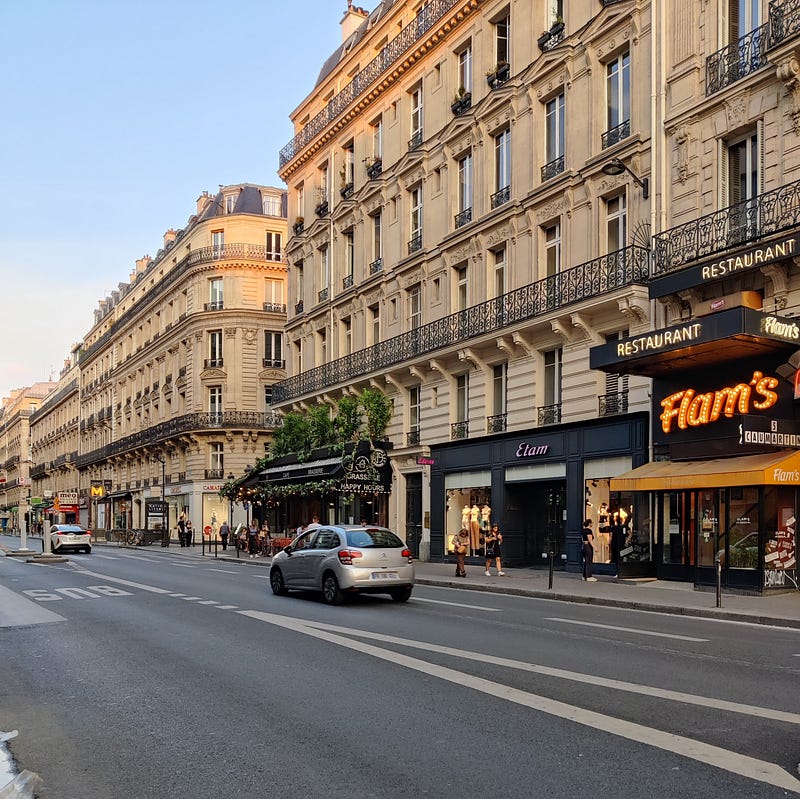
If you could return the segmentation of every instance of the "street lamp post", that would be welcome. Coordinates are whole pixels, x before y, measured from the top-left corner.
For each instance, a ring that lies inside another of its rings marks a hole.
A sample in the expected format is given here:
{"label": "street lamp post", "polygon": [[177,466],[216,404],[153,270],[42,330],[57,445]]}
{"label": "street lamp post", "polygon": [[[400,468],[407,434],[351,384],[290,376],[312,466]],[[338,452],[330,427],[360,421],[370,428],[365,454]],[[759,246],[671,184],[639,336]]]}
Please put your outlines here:
{"label": "street lamp post", "polygon": [[167,547],[169,543],[168,516],[165,498],[165,469],[166,461],[165,457],[161,455],[157,455],[152,459],[161,464],[161,501],[162,523],[162,547]]}

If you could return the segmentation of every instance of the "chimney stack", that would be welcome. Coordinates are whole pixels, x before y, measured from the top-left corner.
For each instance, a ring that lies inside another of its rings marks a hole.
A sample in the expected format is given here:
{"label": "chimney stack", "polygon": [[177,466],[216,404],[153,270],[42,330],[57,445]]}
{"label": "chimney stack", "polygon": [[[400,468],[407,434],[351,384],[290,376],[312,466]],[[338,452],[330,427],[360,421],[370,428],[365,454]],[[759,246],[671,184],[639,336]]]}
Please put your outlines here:
{"label": "chimney stack", "polygon": [[363,8],[357,6],[353,6],[352,0],[348,0],[348,7],[340,23],[342,30],[342,42],[346,41],[368,16],[368,12]]}

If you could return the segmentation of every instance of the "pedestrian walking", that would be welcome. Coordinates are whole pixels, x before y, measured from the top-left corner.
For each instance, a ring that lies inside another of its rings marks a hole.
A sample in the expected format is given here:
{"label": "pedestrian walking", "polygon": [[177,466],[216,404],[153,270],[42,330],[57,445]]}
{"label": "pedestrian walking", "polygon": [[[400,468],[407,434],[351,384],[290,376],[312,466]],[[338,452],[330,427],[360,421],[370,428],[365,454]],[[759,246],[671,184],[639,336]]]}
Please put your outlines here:
{"label": "pedestrian walking", "polygon": [[469,548],[470,539],[468,530],[463,526],[458,533],[453,536],[452,541],[453,552],[456,556],[456,568],[455,577],[466,577],[465,564],[465,558]]}
{"label": "pedestrian walking", "polygon": [[597,581],[597,578],[593,577],[592,573],[594,550],[594,537],[592,529],[592,520],[587,518],[584,522],[582,533],[583,574],[583,580],[588,581]]}
{"label": "pedestrian walking", "polygon": [[193,546],[194,540],[193,542],[194,530],[193,525],[190,519],[186,520],[185,542],[185,546],[189,547]]}
{"label": "pedestrian walking", "polygon": [[229,534],[230,534],[230,528],[227,519],[223,521],[223,522],[219,529],[219,535],[221,540],[223,552],[227,550]]}
{"label": "pedestrian walking", "polygon": [[258,525],[255,519],[250,522],[248,530],[248,551],[251,559],[255,558],[258,554],[258,534],[259,532]]}
{"label": "pedestrian walking", "polygon": [[177,523],[179,543],[181,547],[185,547],[186,533],[186,523],[185,514],[181,512],[179,519]]}
{"label": "pedestrian walking", "polygon": [[497,524],[493,524],[489,531],[486,534],[484,539],[485,551],[485,572],[486,576],[491,576],[490,566],[493,558],[497,569],[498,576],[505,576],[505,572],[502,569],[502,557],[501,546],[503,538],[501,533]]}

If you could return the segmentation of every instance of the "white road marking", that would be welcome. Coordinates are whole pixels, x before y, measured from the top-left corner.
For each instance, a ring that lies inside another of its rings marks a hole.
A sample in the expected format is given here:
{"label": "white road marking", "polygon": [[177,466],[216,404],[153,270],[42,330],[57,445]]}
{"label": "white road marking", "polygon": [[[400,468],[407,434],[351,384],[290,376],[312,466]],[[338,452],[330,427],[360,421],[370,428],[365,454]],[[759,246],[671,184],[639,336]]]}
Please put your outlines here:
{"label": "white road marking", "polygon": [[101,554],[94,552],[94,558],[106,559],[113,560],[121,559],[120,556],[113,556]]}
{"label": "white road marking", "polygon": [[269,575],[255,574],[251,576],[262,579],[269,579]]}
{"label": "white road marking", "polygon": [[673,639],[691,642],[707,642],[711,639],[700,638],[659,632],[655,631],[604,624],[578,620],[554,617],[548,617],[543,620],[554,621],[564,623],[632,633],[636,634]]}
{"label": "white road marking", "polygon": [[193,569],[197,567],[196,566],[188,564],[178,563],[172,562],[169,564],[178,567]]}
{"label": "white road marking", "polygon": [[199,602],[196,604],[205,605],[217,605],[220,603],[214,600],[204,600]]}
{"label": "white road marking", "polygon": [[502,609],[494,608],[463,603],[450,602],[418,597],[414,596],[412,601],[415,603],[418,602],[423,602],[465,608],[490,612],[503,612]]}
{"label": "white road marking", "polygon": [[218,604],[217,609],[230,610],[238,610],[238,606],[232,605],[219,605]]}
{"label": "white road marking", "polygon": [[[383,649],[329,632],[321,628],[336,629],[345,634],[353,634],[352,630],[314,623],[253,610],[242,610],[240,614],[316,638],[465,687],[579,724],[680,755],[756,781],[767,783],[800,794],[800,781],[777,765],[688,738],[613,717],[511,687],[464,672],[413,658],[394,651]],[[399,643],[408,643],[398,638]]]}
{"label": "white road marking", "polygon": [[208,571],[221,573],[228,574],[238,574],[238,572],[237,571],[222,569],[210,568],[205,569]]}
{"label": "white road marking", "polygon": [[139,560],[150,563],[158,563],[160,559],[156,559],[151,557],[146,557],[129,554],[124,556],[129,559]]}
{"label": "white road marking", "polygon": [[186,601],[196,601],[202,599],[201,597],[195,596],[183,596],[185,597],[181,597]]}

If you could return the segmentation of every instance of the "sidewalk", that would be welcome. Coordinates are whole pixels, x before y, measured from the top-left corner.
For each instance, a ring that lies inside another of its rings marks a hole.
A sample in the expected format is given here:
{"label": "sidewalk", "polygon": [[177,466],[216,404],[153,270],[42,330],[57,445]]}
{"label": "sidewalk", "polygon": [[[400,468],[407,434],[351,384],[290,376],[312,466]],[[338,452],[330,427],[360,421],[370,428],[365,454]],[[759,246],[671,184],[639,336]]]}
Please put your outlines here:
{"label": "sidewalk", "polygon": [[[715,590],[695,590],[692,584],[653,580],[618,580],[612,577],[599,576],[597,582],[584,582],[577,573],[554,572],[552,589],[548,589],[548,570],[528,568],[506,568],[504,577],[497,576],[493,568],[491,577],[486,577],[483,567],[467,566],[467,578],[454,578],[454,563],[416,562],[415,567],[417,584],[516,595],[578,603],[635,609],[690,616],[742,621],[800,629],[800,591],[767,596],[747,596],[722,592],[722,608],[716,608]],[[201,560],[214,560],[213,548],[203,556],[200,544],[190,548],[182,548],[174,541],[168,549],[155,545],[137,548],[138,553],[159,557],[167,554]],[[237,559],[235,550],[229,547],[225,554],[218,548],[216,560],[256,568],[268,568],[271,558],[251,558],[243,551]],[[0,551],[19,548],[19,537],[0,536]],[[98,541],[95,545],[98,550],[118,546]],[[27,546],[38,552],[41,546],[37,538]]]}

